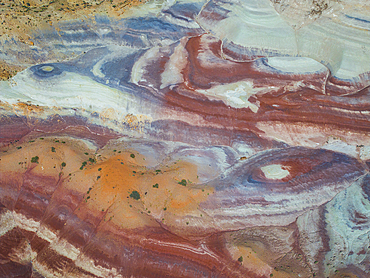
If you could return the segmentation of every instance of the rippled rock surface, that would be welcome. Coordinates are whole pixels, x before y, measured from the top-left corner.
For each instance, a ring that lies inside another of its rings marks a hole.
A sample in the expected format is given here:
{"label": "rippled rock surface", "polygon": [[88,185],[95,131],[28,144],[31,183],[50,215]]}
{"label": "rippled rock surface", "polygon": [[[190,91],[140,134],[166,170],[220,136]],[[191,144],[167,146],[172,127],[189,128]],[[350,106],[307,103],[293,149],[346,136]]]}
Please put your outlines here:
{"label": "rippled rock surface", "polygon": [[5,39],[0,42],[1,57],[5,62],[24,69],[7,81],[0,81],[0,277],[261,277],[370,277],[370,136],[370,35],[370,6],[366,1],[290,0],[195,1],[147,2],[120,13],[119,2],[115,13],[62,21],[33,29],[28,45]]}

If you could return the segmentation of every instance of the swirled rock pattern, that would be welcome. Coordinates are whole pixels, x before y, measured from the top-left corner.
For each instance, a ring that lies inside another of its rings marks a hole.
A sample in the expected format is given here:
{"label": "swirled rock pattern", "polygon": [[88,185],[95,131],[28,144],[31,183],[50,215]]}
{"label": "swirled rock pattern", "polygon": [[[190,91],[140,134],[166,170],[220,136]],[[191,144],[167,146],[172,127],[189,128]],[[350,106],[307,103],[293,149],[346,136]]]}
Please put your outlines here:
{"label": "swirled rock pattern", "polygon": [[[28,44],[0,38],[0,59],[16,68],[25,68],[10,79],[0,82],[0,277],[252,277],[370,277],[370,271],[370,107],[369,50],[370,10],[367,1],[301,0],[184,1],[150,1],[121,12],[122,3],[114,2],[114,13],[103,3],[81,2],[90,11],[95,7],[96,16],[82,16],[79,7],[76,20],[53,21],[33,29]],[[61,0],[43,6],[43,10],[58,6],[64,14],[69,6]],[[33,1],[24,12],[35,9]]]}

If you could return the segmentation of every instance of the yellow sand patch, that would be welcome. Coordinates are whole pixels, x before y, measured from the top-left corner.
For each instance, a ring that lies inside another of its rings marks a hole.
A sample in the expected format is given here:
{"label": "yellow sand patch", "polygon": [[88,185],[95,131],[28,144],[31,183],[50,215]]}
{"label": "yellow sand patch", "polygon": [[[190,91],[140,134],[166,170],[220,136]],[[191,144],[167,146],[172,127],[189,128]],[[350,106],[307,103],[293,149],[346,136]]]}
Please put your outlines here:
{"label": "yellow sand patch", "polygon": [[237,260],[246,268],[252,271],[257,274],[262,276],[267,277],[272,273],[273,269],[272,267],[258,257],[256,253],[252,248],[242,246],[238,246],[231,249],[231,252],[233,259]]}
{"label": "yellow sand patch", "polygon": [[83,161],[83,156],[82,149],[86,149],[86,145],[80,140],[66,140],[62,138],[42,138],[30,139],[21,144],[16,144],[12,146],[5,152],[1,153],[0,168],[3,171],[12,171],[22,173],[32,168],[32,173],[47,176],[58,176],[63,173],[67,174],[69,172],[75,171]]}
{"label": "yellow sand patch", "polygon": [[[137,154],[133,157],[133,152],[124,151],[92,166],[88,166],[84,173],[87,177],[96,177],[96,181],[89,193],[89,197],[88,201],[94,209],[101,210],[114,210],[115,214],[110,220],[127,227],[134,228],[149,224],[147,216],[152,216],[158,220],[166,213],[174,213],[180,217],[196,210],[200,202],[204,201],[211,190],[192,189],[192,180],[197,181],[195,165],[185,162],[180,162],[157,169],[149,169],[135,163],[136,159],[140,162],[142,157]],[[178,183],[186,179],[186,186]]]}
{"label": "yellow sand patch", "polygon": [[198,206],[213,192],[212,188],[196,188],[197,178],[197,167],[192,163],[180,161],[153,169],[145,166],[146,160],[144,156],[135,151],[124,149],[116,145],[114,149],[109,147],[97,152],[95,148],[82,140],[62,138],[47,137],[45,138],[36,138],[11,147],[6,153],[2,153],[0,164],[1,170],[5,172],[15,172],[21,174],[28,170],[37,175],[54,177],[57,181],[60,177],[63,181],[62,185],[65,189],[80,192],[84,197],[83,203],[79,205],[78,215],[80,212],[82,217],[87,217],[87,213],[96,217],[100,218],[104,215],[104,220],[112,221],[116,224],[128,228],[134,228],[156,225],[165,218],[173,220],[189,216],[199,216]]}
{"label": "yellow sand patch", "polygon": [[261,259],[256,251],[249,247],[238,246],[231,249],[230,252],[234,260],[236,260],[246,268],[254,272],[255,273],[264,277],[285,278],[293,278],[290,274],[286,272],[281,270],[277,270],[271,267],[268,263]]}

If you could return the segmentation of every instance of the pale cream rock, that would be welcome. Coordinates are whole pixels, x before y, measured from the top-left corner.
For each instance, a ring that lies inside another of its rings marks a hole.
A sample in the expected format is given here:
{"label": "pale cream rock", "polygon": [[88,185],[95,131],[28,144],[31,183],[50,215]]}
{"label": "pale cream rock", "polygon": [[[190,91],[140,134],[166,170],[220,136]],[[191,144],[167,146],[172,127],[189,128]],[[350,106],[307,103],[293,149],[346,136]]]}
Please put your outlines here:
{"label": "pale cream rock", "polygon": [[263,172],[266,178],[274,180],[282,179],[286,177],[290,174],[289,171],[283,168],[282,165],[276,164],[273,164],[269,165],[261,167],[262,172]]}

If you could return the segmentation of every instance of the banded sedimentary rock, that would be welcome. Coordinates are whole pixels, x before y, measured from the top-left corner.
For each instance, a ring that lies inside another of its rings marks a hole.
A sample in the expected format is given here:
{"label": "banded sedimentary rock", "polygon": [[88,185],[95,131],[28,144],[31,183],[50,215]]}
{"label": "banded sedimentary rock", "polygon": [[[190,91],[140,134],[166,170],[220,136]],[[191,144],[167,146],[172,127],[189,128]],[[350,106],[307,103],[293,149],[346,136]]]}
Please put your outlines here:
{"label": "banded sedimentary rock", "polygon": [[[241,160],[231,148],[197,148],[179,143],[123,140],[113,141],[101,149],[83,140],[49,136],[45,137],[25,137],[16,143],[3,148],[1,159],[1,202],[4,206],[2,215],[3,245],[13,237],[17,239],[4,255],[24,268],[25,273],[32,272],[32,267],[43,276],[96,277],[122,276],[153,277],[157,275],[189,277],[205,276],[230,277],[260,277],[277,271],[272,267],[275,262],[272,258],[259,262],[264,266],[263,271],[252,262],[243,267],[239,258],[244,257],[253,247],[228,236],[229,231],[237,229],[249,233],[249,228],[257,226],[266,234],[271,229],[292,229],[278,227],[294,225],[297,217],[331,200],[337,193],[346,188],[365,173],[367,167],[353,158],[327,150],[316,150],[297,148],[278,149]],[[212,164],[224,170],[221,176],[213,169]],[[309,273],[308,266],[300,265],[302,273]],[[294,275],[294,273],[281,270],[282,275]],[[136,261],[142,259],[143,265]]]}
{"label": "banded sedimentary rock", "polygon": [[370,157],[369,128],[369,12],[367,2],[361,8],[352,1],[220,1],[212,0],[147,3],[131,9],[120,18],[100,16],[73,21],[67,21],[33,30],[30,46],[2,40],[0,49],[6,63],[25,69],[0,85],[0,277],[307,277],[366,277],[370,276],[369,253],[369,161]]}

